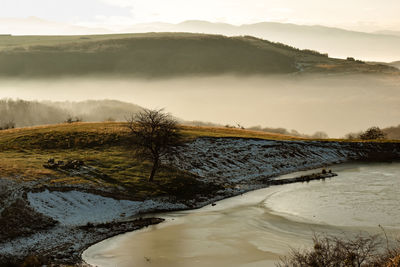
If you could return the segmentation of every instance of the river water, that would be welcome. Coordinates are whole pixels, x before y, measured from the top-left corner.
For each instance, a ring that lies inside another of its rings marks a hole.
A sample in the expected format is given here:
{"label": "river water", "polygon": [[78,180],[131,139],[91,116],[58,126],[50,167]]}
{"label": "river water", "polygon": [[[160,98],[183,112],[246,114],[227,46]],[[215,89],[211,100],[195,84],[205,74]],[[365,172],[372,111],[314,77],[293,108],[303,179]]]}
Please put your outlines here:
{"label": "river water", "polygon": [[[156,215],[167,219],[164,223],[141,230],[108,239],[91,247],[82,254],[83,258],[87,263],[98,266],[116,266],[120,267],[141,266],[188,266],[192,267],[203,266],[273,266],[283,256],[288,254],[292,248],[305,249],[312,244],[313,233],[319,233],[350,236],[362,233],[380,233],[379,224],[384,227],[389,236],[395,237],[400,234],[400,163],[384,163],[335,165],[333,169],[339,176],[323,181],[316,181],[270,187],[220,201],[214,206],[207,206],[198,210],[166,213]],[[297,176],[298,174],[287,175],[290,177]]]}

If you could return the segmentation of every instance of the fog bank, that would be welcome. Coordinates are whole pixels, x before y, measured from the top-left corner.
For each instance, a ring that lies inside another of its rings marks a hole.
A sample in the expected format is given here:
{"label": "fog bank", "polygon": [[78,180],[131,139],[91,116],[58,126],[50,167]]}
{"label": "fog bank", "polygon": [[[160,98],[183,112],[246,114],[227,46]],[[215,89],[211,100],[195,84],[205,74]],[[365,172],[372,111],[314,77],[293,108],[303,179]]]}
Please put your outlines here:
{"label": "fog bank", "polygon": [[332,137],[340,137],[347,133],[362,130],[374,125],[385,127],[399,124],[400,112],[400,78],[362,76],[279,76],[269,77],[255,76],[249,77],[219,76],[217,77],[201,77],[161,80],[144,80],[120,78],[71,78],[48,80],[2,80],[0,87],[0,98],[19,98],[29,100],[73,101],[109,99],[114,99],[133,103],[148,108],[164,108],[175,116],[187,120],[198,120],[224,124],[240,124],[246,127],[258,125],[272,127],[283,127],[289,129],[295,129],[302,133],[311,134],[317,131],[325,131]]}

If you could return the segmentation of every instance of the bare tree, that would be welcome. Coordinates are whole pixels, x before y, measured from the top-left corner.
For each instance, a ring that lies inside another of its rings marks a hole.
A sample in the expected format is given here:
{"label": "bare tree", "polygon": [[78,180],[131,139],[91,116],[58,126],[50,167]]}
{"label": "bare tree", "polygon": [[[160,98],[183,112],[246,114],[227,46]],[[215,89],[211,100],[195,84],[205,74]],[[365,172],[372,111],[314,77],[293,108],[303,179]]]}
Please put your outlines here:
{"label": "bare tree", "polygon": [[133,143],[135,146],[135,153],[138,157],[152,161],[153,165],[149,178],[149,181],[153,181],[156,173],[160,165],[161,158],[167,154],[176,153],[176,146],[182,144],[182,139],[177,122],[168,114],[163,112],[163,110],[151,110],[145,109],[144,111],[140,112],[128,119],[128,126],[133,136]]}

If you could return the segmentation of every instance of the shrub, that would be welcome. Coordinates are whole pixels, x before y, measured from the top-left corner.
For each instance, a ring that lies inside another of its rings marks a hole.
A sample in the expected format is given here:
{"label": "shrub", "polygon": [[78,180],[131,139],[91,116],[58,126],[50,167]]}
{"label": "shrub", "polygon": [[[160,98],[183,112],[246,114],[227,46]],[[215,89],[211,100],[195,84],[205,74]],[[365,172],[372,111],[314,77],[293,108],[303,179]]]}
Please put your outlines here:
{"label": "shrub", "polygon": [[399,266],[400,260],[400,247],[389,248],[388,242],[386,249],[382,250],[382,243],[379,241],[378,236],[365,236],[359,235],[352,239],[342,239],[337,237],[323,236],[319,236],[315,235],[313,239],[314,244],[312,249],[303,251],[297,250],[293,250],[289,256],[282,259],[277,265],[280,267],[295,267],[299,266],[316,267],[354,267],[367,266],[376,267],[380,266],[384,267]]}
{"label": "shrub", "polygon": [[82,118],[77,117],[73,118],[72,116],[69,116],[65,122],[66,123],[71,123],[82,122]]}
{"label": "shrub", "polygon": [[15,128],[16,125],[14,121],[9,121],[5,123],[2,123],[0,126],[0,130],[4,130],[11,129]]}
{"label": "shrub", "polygon": [[379,127],[371,127],[361,134],[360,135],[360,139],[365,140],[366,140],[385,139],[386,135]]}

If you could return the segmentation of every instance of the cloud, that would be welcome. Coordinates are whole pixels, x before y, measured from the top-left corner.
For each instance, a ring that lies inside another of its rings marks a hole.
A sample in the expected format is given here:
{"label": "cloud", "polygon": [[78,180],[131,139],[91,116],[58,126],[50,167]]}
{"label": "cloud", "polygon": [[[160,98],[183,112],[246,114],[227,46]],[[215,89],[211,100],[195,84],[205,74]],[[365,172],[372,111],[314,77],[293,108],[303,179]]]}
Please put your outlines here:
{"label": "cloud", "polygon": [[79,21],[73,24],[75,25],[89,27],[99,27],[106,28],[110,30],[122,30],[125,26],[130,25],[134,25],[136,22],[134,18],[133,17],[123,16],[114,16],[96,15],[95,17],[90,20],[84,21]]}
{"label": "cloud", "polygon": [[112,5],[101,0],[54,0],[1,0],[0,17],[13,17],[20,18],[33,16],[42,18],[48,20],[63,22],[67,22],[85,20],[90,20],[98,15],[113,16],[130,16],[132,12],[121,6]]}
{"label": "cloud", "polygon": [[272,8],[271,11],[272,12],[278,13],[289,14],[294,13],[294,10],[290,8],[280,7],[276,8]]}
{"label": "cloud", "polygon": [[134,5],[134,1],[130,0],[100,0],[101,2],[114,6],[125,7],[123,8],[129,7],[133,7]]}

